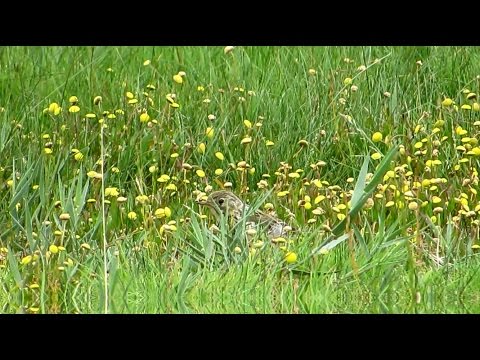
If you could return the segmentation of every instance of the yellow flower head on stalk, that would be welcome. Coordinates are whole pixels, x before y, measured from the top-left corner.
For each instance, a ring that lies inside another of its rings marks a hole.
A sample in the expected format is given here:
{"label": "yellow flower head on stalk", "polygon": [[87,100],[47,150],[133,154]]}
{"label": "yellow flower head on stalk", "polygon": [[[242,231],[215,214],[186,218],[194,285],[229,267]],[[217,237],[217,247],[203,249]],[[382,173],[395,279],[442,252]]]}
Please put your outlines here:
{"label": "yellow flower head on stalk", "polygon": [[48,108],[48,112],[56,116],[60,114],[62,110],[58,103],[54,102],[50,104]]}
{"label": "yellow flower head on stalk", "polygon": [[451,106],[454,103],[452,99],[450,98],[446,98],[442,101],[441,105],[442,103],[442,106],[447,107]]}
{"label": "yellow flower head on stalk", "polygon": [[150,115],[149,117],[148,113],[145,112],[141,114],[140,117],[140,122],[143,122],[144,123],[149,121],[150,119]]}
{"label": "yellow flower head on stalk", "polygon": [[166,208],[160,208],[155,211],[155,216],[160,219],[163,218],[169,218],[171,215],[171,211],[169,207],[164,207]]}
{"label": "yellow flower head on stalk", "polygon": [[108,187],[106,188],[105,189],[105,196],[108,197],[118,197],[119,194],[118,189],[119,188],[113,187]]}
{"label": "yellow flower head on stalk", "polygon": [[243,122],[246,128],[250,129],[252,128],[252,124],[249,120],[245,119]]}
{"label": "yellow flower head on stalk", "polygon": [[183,79],[181,75],[179,74],[177,74],[173,76],[174,83],[175,82],[179,84],[182,84],[183,83]]}
{"label": "yellow flower head on stalk", "polygon": [[76,113],[80,111],[80,107],[76,105],[73,105],[69,107],[69,112],[72,113]]}
{"label": "yellow flower head on stalk", "polygon": [[147,203],[149,199],[150,198],[146,195],[138,195],[135,199],[138,203],[143,204]]}
{"label": "yellow flower head on stalk", "polygon": [[212,138],[214,137],[214,129],[211,127],[207,127],[206,131],[205,132],[206,136],[211,139]]}
{"label": "yellow flower head on stalk", "polygon": [[372,141],[375,142],[381,142],[383,138],[383,136],[381,132],[375,132],[372,136]]}

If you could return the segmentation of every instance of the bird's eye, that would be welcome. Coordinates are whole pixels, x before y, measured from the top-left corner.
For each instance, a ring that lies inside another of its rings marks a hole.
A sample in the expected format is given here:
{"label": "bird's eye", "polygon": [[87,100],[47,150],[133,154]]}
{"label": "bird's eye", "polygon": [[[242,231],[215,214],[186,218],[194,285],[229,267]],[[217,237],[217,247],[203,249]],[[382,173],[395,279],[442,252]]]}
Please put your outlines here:
{"label": "bird's eye", "polygon": [[224,198],[220,198],[218,201],[219,205],[223,205],[225,201]]}

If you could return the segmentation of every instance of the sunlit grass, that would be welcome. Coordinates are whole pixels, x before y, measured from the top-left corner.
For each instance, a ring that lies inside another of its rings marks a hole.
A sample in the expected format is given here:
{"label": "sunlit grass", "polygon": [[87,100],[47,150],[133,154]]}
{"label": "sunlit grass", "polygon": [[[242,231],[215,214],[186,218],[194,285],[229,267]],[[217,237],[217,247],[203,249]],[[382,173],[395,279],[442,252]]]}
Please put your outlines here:
{"label": "sunlit grass", "polygon": [[[4,75],[0,89],[0,299],[1,312],[53,313],[132,312],[478,312],[479,283],[475,276],[478,265],[480,210],[478,167],[480,156],[480,118],[478,65],[480,53],[475,47],[233,47],[155,47],[0,48],[0,61]],[[260,231],[247,243],[242,229],[218,222],[195,201],[221,188],[230,190],[257,209],[277,215],[297,229],[290,237],[270,241]]]}

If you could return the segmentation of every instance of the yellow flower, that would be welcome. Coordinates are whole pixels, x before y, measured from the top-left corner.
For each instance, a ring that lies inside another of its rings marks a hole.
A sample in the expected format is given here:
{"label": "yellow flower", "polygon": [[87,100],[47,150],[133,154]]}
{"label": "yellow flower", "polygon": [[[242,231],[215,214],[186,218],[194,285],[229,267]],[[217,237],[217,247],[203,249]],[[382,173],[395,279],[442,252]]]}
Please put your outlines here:
{"label": "yellow flower", "polygon": [[140,195],[136,197],[136,201],[141,204],[145,204],[147,201],[148,203],[149,197],[146,195]]}
{"label": "yellow flower", "polygon": [[377,160],[381,158],[382,156],[380,153],[376,152],[372,154],[371,157],[373,160]]}
{"label": "yellow flower", "polygon": [[316,75],[317,71],[316,73],[316,70],[311,68],[311,69],[308,70],[309,75]]}
{"label": "yellow flower", "polygon": [[65,221],[70,219],[70,215],[67,213],[62,213],[61,215],[60,213],[59,219]]}
{"label": "yellow flower", "polygon": [[31,262],[33,258],[32,255],[27,255],[29,256],[26,256],[21,259],[21,263],[22,265],[26,265],[30,263]]}
{"label": "yellow flower", "polygon": [[102,178],[102,174],[98,173],[97,172],[92,170],[92,171],[87,172],[87,176],[90,178],[102,179],[100,178]]}
{"label": "yellow flower", "polygon": [[166,189],[171,191],[175,191],[177,190],[177,186],[175,184],[171,183],[169,184],[165,187]]}
{"label": "yellow flower", "polygon": [[215,170],[215,175],[219,176],[220,175],[223,173],[223,170],[218,168]]}
{"label": "yellow flower", "polygon": [[148,122],[150,119],[150,115],[149,117],[148,113],[145,112],[141,114],[140,117],[140,121],[143,122]]}
{"label": "yellow flower", "polygon": [[269,147],[274,145],[274,142],[270,140],[267,140],[265,144]]}
{"label": "yellow flower", "polygon": [[181,84],[183,83],[183,79],[181,75],[177,74],[173,76],[173,79],[176,83]]}
{"label": "yellow flower", "polygon": [[137,218],[137,214],[133,211],[129,212],[127,215],[128,219],[132,220],[136,220]]}
{"label": "yellow flower", "polygon": [[252,129],[252,123],[248,120],[244,120],[243,122],[246,127],[250,129],[251,127]]}
{"label": "yellow flower", "polygon": [[59,114],[61,111],[61,109],[58,103],[54,102],[49,105],[48,110],[49,112],[55,115],[59,115]]}
{"label": "yellow flower", "polygon": [[382,141],[383,137],[382,133],[378,132],[376,132],[372,135],[372,139],[374,142],[378,142]]}
{"label": "yellow flower", "polygon": [[49,247],[49,251],[53,254],[57,254],[59,251],[58,247],[56,245],[52,244]]}
{"label": "yellow flower", "polygon": [[114,187],[109,187],[105,188],[105,196],[110,196],[117,197],[119,195],[118,188]]}
{"label": "yellow flower", "polygon": [[155,211],[155,216],[158,218],[162,218],[166,217],[167,218],[171,216],[171,212],[170,208],[166,207],[164,208],[160,208]]}
{"label": "yellow flower", "polygon": [[204,154],[206,149],[206,147],[205,143],[200,143],[197,148],[197,150],[200,154]]}
{"label": "yellow flower", "polygon": [[408,204],[408,208],[413,211],[413,210],[417,210],[418,208],[418,203],[416,202],[411,202]]}
{"label": "yellow flower", "polygon": [[480,111],[480,104],[478,102],[474,102],[472,105],[472,110],[476,112]]}
{"label": "yellow flower", "polygon": [[204,171],[200,169],[196,170],[197,177],[198,176],[201,178],[205,177],[205,175],[206,175]]}
{"label": "yellow flower", "polygon": [[169,181],[170,180],[170,176],[166,175],[167,174],[163,174],[156,180],[159,182],[164,183]]}
{"label": "yellow flower", "polygon": [[205,132],[206,136],[211,139],[212,138],[214,137],[214,129],[211,127],[207,127],[206,131]]}
{"label": "yellow flower", "polygon": [[247,136],[241,140],[241,144],[248,144],[248,143],[252,142],[252,138],[248,136]]}
{"label": "yellow flower", "polygon": [[216,152],[215,155],[219,160],[223,161],[224,159],[224,155],[220,152]]}
{"label": "yellow flower", "polygon": [[73,105],[76,105],[74,104],[78,103],[78,99],[77,96],[72,96],[69,98],[69,102]]}
{"label": "yellow flower", "polygon": [[76,154],[75,152],[74,158],[76,161],[80,161],[82,160],[84,156],[81,152],[77,152]]}
{"label": "yellow flower", "polygon": [[322,182],[318,179],[315,179],[311,182],[318,188],[322,188],[323,186]]}
{"label": "yellow flower", "polygon": [[449,98],[445,98],[442,102],[441,104],[446,107],[451,106],[453,104],[453,100]]}
{"label": "yellow flower", "polygon": [[285,256],[285,261],[290,264],[295,263],[297,260],[297,254],[294,252],[287,252],[287,254]]}
{"label": "yellow flower", "polygon": [[480,156],[480,147],[475,147],[471,149],[471,152],[476,156]]}
{"label": "yellow flower", "polygon": [[148,60],[148,59],[144,61],[143,64],[145,66],[147,66],[151,64],[151,60]]}
{"label": "yellow flower", "polygon": [[278,198],[279,197],[283,197],[289,194],[289,191],[281,191],[277,193]]}
{"label": "yellow flower", "polygon": [[73,105],[69,108],[69,112],[72,113],[76,113],[80,111],[80,107],[77,106],[77,105]]}
{"label": "yellow flower", "polygon": [[353,79],[349,77],[345,78],[343,82],[345,86],[351,85],[353,83]]}
{"label": "yellow flower", "polygon": [[318,195],[314,200],[314,204],[317,204],[324,200],[326,197],[323,195]]}

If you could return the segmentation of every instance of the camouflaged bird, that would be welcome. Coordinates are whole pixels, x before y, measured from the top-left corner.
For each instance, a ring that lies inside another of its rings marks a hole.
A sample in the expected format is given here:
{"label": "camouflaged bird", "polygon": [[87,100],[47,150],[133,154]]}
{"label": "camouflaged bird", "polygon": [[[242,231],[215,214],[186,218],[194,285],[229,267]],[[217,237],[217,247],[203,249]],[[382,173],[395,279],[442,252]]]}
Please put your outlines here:
{"label": "camouflaged bird", "polygon": [[[222,214],[229,219],[231,219],[235,224],[239,223],[248,212],[250,207],[234,194],[228,191],[221,190],[212,192],[207,198],[206,200],[198,200],[199,204],[208,207],[213,213],[218,220],[220,220]],[[253,229],[264,228],[268,236],[273,239],[287,236],[287,232],[293,229],[286,224],[286,223],[274,216],[263,212],[257,209],[253,214],[249,215],[245,218],[245,223],[246,229]]]}

